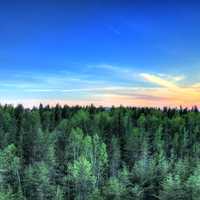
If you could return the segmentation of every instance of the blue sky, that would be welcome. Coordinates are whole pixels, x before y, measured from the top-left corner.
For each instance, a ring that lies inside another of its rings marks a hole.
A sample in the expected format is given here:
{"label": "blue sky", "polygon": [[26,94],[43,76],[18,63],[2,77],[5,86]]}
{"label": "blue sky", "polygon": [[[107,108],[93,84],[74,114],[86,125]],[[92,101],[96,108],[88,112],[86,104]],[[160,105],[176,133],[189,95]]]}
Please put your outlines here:
{"label": "blue sky", "polygon": [[16,104],[21,103],[27,106],[38,105],[39,102],[54,104],[58,102],[62,104],[79,104],[83,105],[93,103],[97,105],[116,105],[161,106],[198,105],[200,98],[198,94],[200,90],[200,37],[200,4],[190,1],[102,1],[65,1],[60,0],[22,1],[0,0],[0,90],[1,94],[0,101]]}

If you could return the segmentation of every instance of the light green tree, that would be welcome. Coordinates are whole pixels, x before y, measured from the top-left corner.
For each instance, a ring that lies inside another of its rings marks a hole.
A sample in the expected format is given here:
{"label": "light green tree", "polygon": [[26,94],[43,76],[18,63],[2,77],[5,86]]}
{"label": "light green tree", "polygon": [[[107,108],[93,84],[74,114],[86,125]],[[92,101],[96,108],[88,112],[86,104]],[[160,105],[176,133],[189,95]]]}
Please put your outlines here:
{"label": "light green tree", "polygon": [[197,165],[197,166],[193,173],[188,179],[186,183],[187,189],[188,189],[188,193],[191,194],[191,199],[194,200],[198,200],[200,196],[200,165]]}
{"label": "light green tree", "polygon": [[88,196],[93,190],[95,186],[96,181],[96,177],[93,175],[92,170],[92,165],[84,156],[80,156],[80,158],[79,159],[74,161],[73,163],[68,166],[68,171],[70,175],[71,180],[75,183],[75,187],[76,193],[75,199],[80,200],[86,200]]}
{"label": "light green tree", "polygon": [[107,151],[105,143],[103,143],[99,136],[96,134],[95,134],[92,139],[93,151],[92,149],[93,157],[91,161],[93,170],[93,173],[96,178],[96,186],[99,187],[103,180],[103,175],[106,168],[108,164],[108,158]]}
{"label": "light green tree", "polygon": [[75,128],[77,129],[72,129],[72,130],[69,136],[69,145],[66,151],[67,151],[68,157],[70,157],[70,159],[74,161],[78,159],[80,155],[80,153],[82,149],[83,135],[84,137],[83,132],[80,128]]}
{"label": "light green tree", "polygon": [[12,186],[10,187],[15,191],[17,191],[21,186],[21,180],[19,171],[20,169],[20,160],[16,155],[16,151],[17,151],[16,147],[12,144],[8,146],[4,149],[5,150],[0,151],[0,179],[4,186],[8,187]]}

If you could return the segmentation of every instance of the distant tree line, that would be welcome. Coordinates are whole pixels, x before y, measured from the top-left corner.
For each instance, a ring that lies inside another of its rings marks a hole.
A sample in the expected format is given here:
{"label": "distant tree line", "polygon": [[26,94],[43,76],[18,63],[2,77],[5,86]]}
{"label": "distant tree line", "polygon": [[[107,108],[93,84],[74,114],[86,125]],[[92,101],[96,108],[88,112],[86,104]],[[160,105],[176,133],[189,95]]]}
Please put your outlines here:
{"label": "distant tree line", "polygon": [[0,106],[0,200],[121,200],[200,200],[200,113],[196,107],[189,110],[185,108],[174,109],[168,108],[159,109],[153,108],[119,107],[104,108],[91,106],[83,107],[56,106],[52,107],[42,105],[38,108],[26,109],[21,105],[14,107],[10,105]]}

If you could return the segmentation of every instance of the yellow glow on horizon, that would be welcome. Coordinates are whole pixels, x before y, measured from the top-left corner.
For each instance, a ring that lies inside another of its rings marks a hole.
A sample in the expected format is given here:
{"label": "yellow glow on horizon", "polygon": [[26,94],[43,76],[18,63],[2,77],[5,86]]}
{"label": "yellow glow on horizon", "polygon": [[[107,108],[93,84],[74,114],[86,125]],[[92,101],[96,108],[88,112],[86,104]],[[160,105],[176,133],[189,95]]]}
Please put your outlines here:
{"label": "yellow glow on horizon", "polygon": [[157,75],[143,73],[139,75],[148,83],[156,84],[159,87],[150,87],[152,88],[144,87],[132,88],[114,87],[102,89],[96,91],[101,91],[101,93],[94,94],[87,98],[88,99],[80,100],[76,99],[72,100],[63,100],[55,99],[57,100],[45,99],[39,99],[5,100],[0,102],[4,104],[7,103],[16,105],[22,103],[25,107],[29,107],[38,106],[41,102],[45,105],[49,104],[51,106],[55,106],[58,102],[61,106],[66,104],[70,106],[79,105],[85,106],[88,105],[93,104],[96,106],[121,106],[119,105],[128,106],[136,106],[162,107],[166,106],[173,107],[178,107],[181,105],[184,107],[200,106],[200,83],[196,83],[190,86],[181,86],[177,83],[181,80],[181,77],[171,77],[171,79]]}

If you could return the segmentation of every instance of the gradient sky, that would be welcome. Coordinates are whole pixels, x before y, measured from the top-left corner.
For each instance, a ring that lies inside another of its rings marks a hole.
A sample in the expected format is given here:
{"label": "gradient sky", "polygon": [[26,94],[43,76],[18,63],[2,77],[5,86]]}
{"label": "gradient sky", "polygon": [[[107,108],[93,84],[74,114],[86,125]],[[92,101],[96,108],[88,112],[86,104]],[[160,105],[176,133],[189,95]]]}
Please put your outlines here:
{"label": "gradient sky", "polygon": [[90,1],[34,0],[22,1],[0,0],[0,103],[22,103],[26,106],[38,105],[40,102],[53,105],[57,103],[70,105],[79,104],[83,105],[90,104],[110,106],[115,105],[150,106],[185,106],[200,105],[200,3],[189,1],[137,1],[103,1]]}

